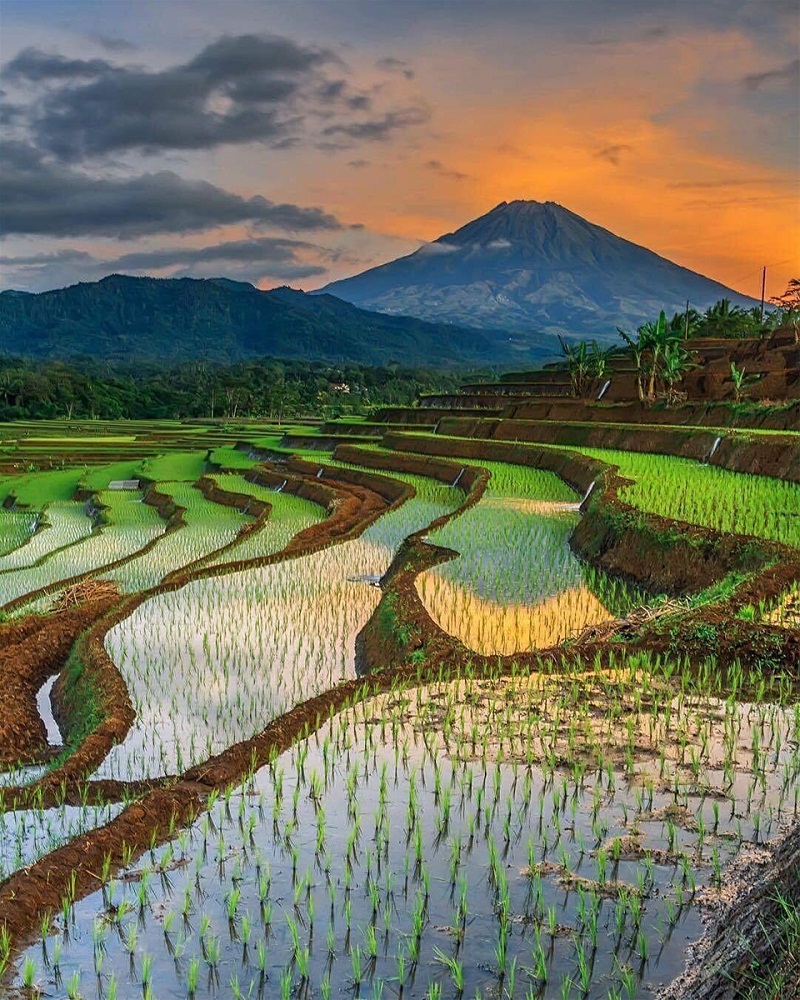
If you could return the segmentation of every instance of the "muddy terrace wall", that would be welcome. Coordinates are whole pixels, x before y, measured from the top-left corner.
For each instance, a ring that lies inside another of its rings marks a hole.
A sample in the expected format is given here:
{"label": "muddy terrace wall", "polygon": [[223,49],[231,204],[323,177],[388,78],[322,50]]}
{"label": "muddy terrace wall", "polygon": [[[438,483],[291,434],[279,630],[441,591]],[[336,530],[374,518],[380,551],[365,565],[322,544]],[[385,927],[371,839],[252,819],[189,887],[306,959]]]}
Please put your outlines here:
{"label": "muddy terrace wall", "polygon": [[[391,423],[376,417],[368,421],[348,423],[335,420],[326,420],[319,429],[320,435],[337,436],[346,438],[353,437],[380,437],[389,430],[403,430],[407,425],[403,423]],[[434,421],[429,421],[425,426],[433,429]]]}
{"label": "muddy terrace wall", "polygon": [[425,438],[397,433],[385,436],[385,445],[396,450],[435,455],[504,462],[553,471],[581,494],[595,481],[597,485],[585,506],[585,513],[572,536],[571,544],[579,555],[603,570],[636,583],[651,591],[679,595],[701,590],[733,571],[751,573],[763,567],[771,560],[792,557],[794,553],[758,539],[727,535],[642,512],[619,499],[618,490],[629,482],[618,475],[605,463],[576,453],[496,441]]}
{"label": "muddy terrace wall", "polygon": [[404,453],[389,453],[375,452],[352,445],[345,444],[337,447],[333,457],[339,461],[361,465],[371,468],[417,475],[433,479],[451,486],[460,475],[459,484],[465,491],[469,492],[478,474],[478,470],[472,467],[463,468],[451,461],[444,461],[439,459]]}
{"label": "muddy terrace wall", "polygon": [[[434,426],[437,420],[454,415],[451,408],[439,408],[427,407],[390,407],[380,411],[376,415],[375,420],[389,424],[423,426],[427,425]],[[459,415],[466,416],[486,416],[488,411],[484,408],[471,409],[459,407]],[[502,410],[498,409],[494,411],[489,411],[499,416]]]}
{"label": "muddy terrace wall", "polygon": [[704,461],[731,471],[776,477],[800,483],[800,439],[778,436],[753,440],[744,435],[720,436],[721,440],[715,448],[718,435],[711,431],[658,428],[645,426],[629,427],[604,426],[600,424],[569,425],[561,423],[503,419],[468,419],[452,416],[440,421],[439,434],[519,442],[538,442],[571,447],[591,447],[670,455]]}
{"label": "muddy terrace wall", "polygon": [[[299,459],[290,459],[286,466],[289,470],[304,475],[314,477],[310,482],[311,489],[326,476],[338,481],[374,491],[388,503],[393,504],[414,495],[414,488],[388,477],[353,469],[342,469],[332,466],[319,464]],[[320,467],[323,471],[323,477],[316,479]]]}
{"label": "muddy terrace wall", "polygon": [[375,435],[350,433],[346,434],[320,434],[309,435],[284,435],[280,442],[280,447],[286,449],[295,449],[303,451],[332,451],[339,442],[351,440],[360,441],[366,443],[374,443],[377,439]]}
{"label": "muddy terrace wall", "polygon": [[509,404],[501,415],[506,419],[633,423],[637,425],[658,424],[745,428],[800,431],[800,402],[772,408],[763,407],[763,413],[746,404],[737,407],[731,404],[688,404],[668,408],[662,405],[646,407],[639,403],[623,404],[606,404],[575,399],[567,401],[529,401]]}

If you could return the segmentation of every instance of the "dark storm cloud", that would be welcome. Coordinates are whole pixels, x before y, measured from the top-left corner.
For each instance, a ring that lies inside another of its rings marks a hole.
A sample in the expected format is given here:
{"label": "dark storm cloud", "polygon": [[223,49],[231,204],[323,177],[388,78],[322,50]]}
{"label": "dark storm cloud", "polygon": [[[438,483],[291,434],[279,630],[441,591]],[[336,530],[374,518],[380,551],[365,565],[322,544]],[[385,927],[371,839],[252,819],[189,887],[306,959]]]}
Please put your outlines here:
{"label": "dark storm cloud", "polygon": [[212,84],[223,84],[238,78],[257,76],[261,74],[286,73],[296,74],[305,72],[326,62],[339,62],[338,58],[328,50],[304,47],[289,39],[277,36],[253,35],[225,36],[210,44],[188,63],[172,72],[186,71],[199,74],[202,78]]}
{"label": "dark storm cloud", "polygon": [[424,120],[401,109],[386,111],[382,117],[360,121],[358,115],[371,109],[372,97],[351,85],[346,78],[349,70],[331,50],[304,45],[274,35],[222,36],[185,63],[155,71],[140,67],[116,66],[102,59],[73,59],[28,48],[17,54],[3,71],[4,78],[19,87],[34,88],[28,99],[26,121],[29,137],[42,150],[68,162],[130,150],[153,154],[170,150],[202,150],[225,144],[260,143],[280,148],[298,141],[319,113],[325,115],[342,134],[371,138],[396,131]]}
{"label": "dark storm cloud", "polygon": [[49,54],[31,46],[19,52],[4,68],[2,74],[3,79],[14,81],[23,80],[34,83],[95,78],[115,71],[113,65],[102,59],[87,60],[68,58],[58,54]]}
{"label": "dark storm cloud", "polygon": [[260,196],[245,198],[206,182],[185,180],[169,170],[122,179],[97,177],[45,161],[37,150],[23,143],[9,142],[0,147],[0,234],[44,234],[52,236],[78,236],[99,235],[123,238],[165,232],[194,232],[222,225],[246,222],[293,231],[341,228],[341,223],[333,216],[318,208],[306,208],[291,204],[276,204]]}
{"label": "dark storm cloud", "polygon": [[[12,275],[15,282],[35,287],[43,283],[49,287],[54,277],[66,284],[81,280],[96,280],[110,273],[140,273],[167,272],[174,277],[192,276],[199,277],[226,275],[254,281],[267,277],[283,280],[297,280],[327,274],[327,269],[319,260],[331,256],[329,252],[305,241],[267,237],[248,240],[230,241],[199,247],[176,246],[130,252],[114,258],[99,258],[85,251],[66,249],[50,253],[0,256],[0,265]],[[301,255],[316,256],[317,262],[304,260]]]}
{"label": "dark storm cloud", "polygon": [[625,144],[610,144],[595,152],[593,157],[605,160],[616,167],[620,164],[623,155],[631,151],[632,146]]}
{"label": "dark storm cloud", "polygon": [[748,90],[755,91],[767,86],[776,85],[783,86],[796,90],[800,85],[800,58],[791,61],[779,67],[763,72],[744,76],[741,80]]}

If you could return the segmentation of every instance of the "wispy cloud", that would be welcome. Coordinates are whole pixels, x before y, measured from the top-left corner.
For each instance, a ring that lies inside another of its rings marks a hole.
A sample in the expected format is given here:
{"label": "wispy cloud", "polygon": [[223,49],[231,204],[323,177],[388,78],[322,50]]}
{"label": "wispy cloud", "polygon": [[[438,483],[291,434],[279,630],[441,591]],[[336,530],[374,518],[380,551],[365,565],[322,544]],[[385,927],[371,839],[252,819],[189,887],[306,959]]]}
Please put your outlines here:
{"label": "wispy cloud", "polygon": [[430,159],[424,165],[426,169],[435,173],[444,178],[452,180],[461,181],[468,179],[469,175],[456,169],[446,167],[437,159]]}
{"label": "wispy cloud", "polygon": [[604,160],[616,167],[620,165],[623,155],[631,151],[631,145],[619,143],[620,144],[611,144],[604,147],[594,153],[595,158]]}
{"label": "wispy cloud", "polygon": [[766,87],[777,85],[797,89],[800,85],[800,57],[787,63],[769,70],[745,75],[742,79],[745,88],[751,91],[756,91]]}
{"label": "wispy cloud", "polygon": [[402,74],[406,79],[410,80],[414,78],[415,72],[411,65],[405,60],[392,57],[384,57],[376,61],[376,67],[381,70],[388,72]]}

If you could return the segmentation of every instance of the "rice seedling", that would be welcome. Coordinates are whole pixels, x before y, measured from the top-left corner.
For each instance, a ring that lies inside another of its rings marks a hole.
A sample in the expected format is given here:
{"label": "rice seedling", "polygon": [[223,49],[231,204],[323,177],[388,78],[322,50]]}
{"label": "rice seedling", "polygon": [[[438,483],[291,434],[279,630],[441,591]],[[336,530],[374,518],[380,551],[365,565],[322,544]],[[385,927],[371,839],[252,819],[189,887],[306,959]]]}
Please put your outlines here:
{"label": "rice seedling", "polygon": [[[174,857],[183,849],[200,861],[176,870],[172,892],[179,901],[198,879],[205,908],[194,935],[186,939],[187,961],[201,959],[211,969],[223,965],[222,945],[212,926],[234,915],[243,938],[244,913],[253,912],[256,972],[279,989],[325,993],[333,983],[404,982],[406,996],[434,993],[445,973],[453,991],[473,996],[501,983],[506,996],[519,992],[520,969],[530,969],[533,982],[556,995],[599,990],[635,997],[643,981],[666,982],[682,961],[682,940],[700,929],[691,894],[699,884],[710,889],[737,848],[736,838],[726,836],[742,821],[742,837],[752,837],[757,820],[745,812],[752,761],[757,755],[764,772],[762,815],[790,816],[794,802],[784,774],[798,774],[796,699],[791,689],[762,702],[742,703],[727,697],[713,661],[703,672],[682,659],[636,656],[600,670],[587,663],[564,673],[537,672],[439,683],[406,691],[402,686],[329,719],[319,731],[214,803],[211,812],[170,845]],[[174,961],[164,946],[164,927],[152,917],[163,890],[151,876],[140,912],[138,886],[124,881],[119,888],[131,905],[137,953],[152,956],[152,979],[175,977]],[[726,753],[736,758],[735,809],[713,812],[707,789],[716,785]],[[123,976],[125,940],[107,939],[103,967]],[[321,815],[332,872],[317,883],[317,830]],[[202,858],[202,843],[214,827],[231,864]],[[241,950],[224,952],[230,973],[246,984],[247,968]],[[600,793],[585,777],[594,767],[619,779]],[[91,896],[71,909],[77,929],[97,908]],[[81,961],[82,935],[73,932],[63,946],[70,962]],[[697,853],[702,812],[707,844],[717,823],[707,865]],[[282,918],[265,920],[259,903],[268,897]],[[633,769],[626,782],[628,731],[634,732]],[[309,935],[321,921],[324,946],[314,948]],[[473,749],[472,734],[476,725],[488,738]],[[477,808],[482,827],[467,835]],[[486,878],[466,879],[464,871],[484,871]],[[268,807],[276,798],[285,804],[274,816]],[[196,982],[197,994],[215,987]],[[651,696],[642,699],[643,675]],[[445,810],[448,832],[439,836]]]}

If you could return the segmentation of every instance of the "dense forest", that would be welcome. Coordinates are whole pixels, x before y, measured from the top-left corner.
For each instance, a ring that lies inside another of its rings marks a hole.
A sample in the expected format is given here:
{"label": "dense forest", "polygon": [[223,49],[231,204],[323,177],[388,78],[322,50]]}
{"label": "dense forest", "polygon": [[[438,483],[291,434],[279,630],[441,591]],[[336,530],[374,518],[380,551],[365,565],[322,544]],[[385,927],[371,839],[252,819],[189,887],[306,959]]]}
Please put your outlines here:
{"label": "dense forest", "polygon": [[69,418],[110,419],[149,419],[237,417],[245,415],[282,421],[304,413],[327,417],[364,413],[378,405],[411,405],[418,392],[453,391],[467,377],[466,373],[394,366],[374,367],[354,364],[332,365],[321,362],[265,359],[228,365],[197,361],[168,366],[154,362],[132,365],[116,365],[87,358],[74,363],[34,361],[0,356],[0,420]]}

